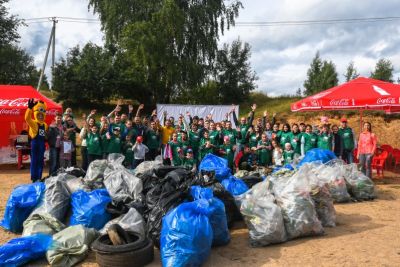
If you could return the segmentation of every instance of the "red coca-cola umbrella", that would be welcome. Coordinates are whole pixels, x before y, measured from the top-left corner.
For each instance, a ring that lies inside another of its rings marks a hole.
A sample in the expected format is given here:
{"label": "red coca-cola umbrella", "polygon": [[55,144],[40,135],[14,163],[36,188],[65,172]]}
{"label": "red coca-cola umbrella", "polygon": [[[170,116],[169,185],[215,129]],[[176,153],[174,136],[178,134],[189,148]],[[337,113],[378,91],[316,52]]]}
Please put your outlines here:
{"label": "red coca-cola umbrella", "polygon": [[400,112],[400,85],[373,79],[363,77],[359,77],[351,81],[335,87],[326,90],[291,104],[291,109],[293,112],[304,111],[341,110],[382,110],[389,114],[391,113]]}
{"label": "red coca-cola umbrella", "polygon": [[62,112],[62,105],[55,103],[55,102],[39,93],[36,89],[31,86],[9,85],[0,85],[0,123],[1,127],[0,134],[0,149],[11,145],[13,138],[23,130],[27,128],[24,117],[27,106],[27,102],[29,98],[34,98],[38,100],[42,100],[47,104],[46,117],[46,123],[51,123],[55,116],[56,112]]}

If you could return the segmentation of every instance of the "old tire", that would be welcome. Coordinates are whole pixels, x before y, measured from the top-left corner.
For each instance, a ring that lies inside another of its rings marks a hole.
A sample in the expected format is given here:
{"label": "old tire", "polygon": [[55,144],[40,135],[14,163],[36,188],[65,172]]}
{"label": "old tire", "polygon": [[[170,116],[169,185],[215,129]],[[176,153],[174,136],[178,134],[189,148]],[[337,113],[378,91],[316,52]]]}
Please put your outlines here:
{"label": "old tire", "polygon": [[96,251],[96,261],[100,267],[112,267],[116,266],[121,267],[136,267],[143,266],[152,262],[154,258],[154,249],[153,244],[150,239],[146,239],[145,246],[139,249],[121,253],[103,253],[99,251]]}
{"label": "old tire", "polygon": [[140,249],[146,246],[148,242],[146,238],[143,236],[134,232],[126,231],[132,241],[131,243],[120,245],[114,246],[111,241],[108,235],[109,234],[106,234],[102,235],[95,240],[92,245],[92,250],[98,252],[111,254],[118,253],[130,252],[131,251]]}

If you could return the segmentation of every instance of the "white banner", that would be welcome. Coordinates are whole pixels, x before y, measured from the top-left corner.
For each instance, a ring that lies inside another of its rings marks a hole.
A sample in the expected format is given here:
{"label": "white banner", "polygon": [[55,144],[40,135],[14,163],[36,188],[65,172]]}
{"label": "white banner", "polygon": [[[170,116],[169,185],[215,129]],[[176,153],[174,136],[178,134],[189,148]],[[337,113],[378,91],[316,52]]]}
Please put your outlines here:
{"label": "white banner", "polygon": [[[179,118],[180,114],[184,115],[187,122],[189,123],[188,118],[186,115],[186,112],[190,112],[191,116],[197,116],[200,118],[206,118],[210,113],[215,122],[219,122],[225,120],[226,116],[225,115],[231,111],[232,107],[231,105],[191,105],[169,104],[157,104],[157,116],[162,124],[162,118],[164,111],[167,111],[167,118],[171,117],[171,116],[175,118],[175,122]],[[239,116],[239,106],[235,106],[235,111],[237,116]],[[234,127],[236,127],[231,114],[229,119],[230,119]]]}

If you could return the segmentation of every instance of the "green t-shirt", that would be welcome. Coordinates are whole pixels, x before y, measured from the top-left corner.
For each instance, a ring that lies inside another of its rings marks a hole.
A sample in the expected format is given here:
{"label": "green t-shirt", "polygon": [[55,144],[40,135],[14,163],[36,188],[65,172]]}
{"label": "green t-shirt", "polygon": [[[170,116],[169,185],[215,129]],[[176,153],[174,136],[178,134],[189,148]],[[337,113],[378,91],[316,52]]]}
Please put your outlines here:
{"label": "green t-shirt", "polygon": [[250,133],[249,140],[249,144],[250,148],[254,147],[258,147],[257,146],[259,139],[259,138],[256,133],[252,133],[251,135]]}
{"label": "green t-shirt", "polygon": [[355,146],[354,140],[354,136],[353,131],[351,128],[347,127],[346,128],[342,128],[338,130],[340,131],[338,132],[341,137],[343,141],[343,149],[348,150],[353,150]]}
{"label": "green t-shirt", "polygon": [[88,154],[95,155],[102,155],[102,139],[99,133],[94,134],[90,132],[87,134],[86,141],[88,153]]}
{"label": "green t-shirt", "polygon": [[261,139],[259,142],[258,140],[258,146],[269,146],[269,148],[264,148],[258,149],[258,156],[259,164],[263,166],[267,166],[271,165],[272,161],[272,148],[270,140],[268,140],[265,142],[264,143]]}
{"label": "green t-shirt", "polygon": [[246,144],[247,140],[246,139],[246,135],[249,128],[249,125],[245,123],[246,124],[240,124],[239,128],[240,130],[241,135],[241,139],[238,141],[242,144]]}
{"label": "green t-shirt", "polygon": [[124,161],[124,165],[126,166],[130,166],[132,164],[134,156],[134,153],[132,149],[133,145],[132,142],[129,142],[125,141],[123,145],[123,153],[125,157]]}
{"label": "green t-shirt", "polygon": [[289,131],[286,132],[282,131],[280,137],[280,144],[282,148],[284,148],[286,143],[290,143],[291,139],[291,134],[293,134]]}
{"label": "green t-shirt", "polygon": [[160,146],[161,140],[160,135],[156,135],[158,134],[154,131],[155,130],[149,129],[146,134],[146,143],[145,141],[146,146],[150,149],[158,149]]}
{"label": "green t-shirt", "polygon": [[234,153],[233,149],[233,145],[229,144],[229,145],[222,144],[224,145],[219,146],[221,147],[219,148],[225,152],[225,154],[221,156],[226,159],[227,159],[228,163],[228,165],[231,169],[233,167]]}
{"label": "green t-shirt", "polygon": [[295,133],[291,132],[290,139],[290,143],[293,149],[296,154],[301,154],[301,141],[302,133],[299,132]]}
{"label": "green t-shirt", "polygon": [[224,129],[223,132],[223,137],[228,136],[231,144],[236,144],[237,137],[237,133],[236,129]]}
{"label": "green t-shirt", "polygon": [[206,146],[206,142],[209,141],[211,144],[211,142],[210,138],[206,139],[207,138],[202,138],[200,144],[200,155],[201,159],[203,159],[205,155],[209,154],[210,153],[212,154],[214,152],[214,148],[212,147],[207,148]]}
{"label": "green t-shirt", "polygon": [[180,166],[182,163],[181,157],[180,157],[182,152],[178,151],[181,149],[181,144],[180,142],[176,142],[170,141],[169,143],[172,153],[172,161],[174,166]]}
{"label": "green t-shirt", "polygon": [[209,135],[211,142],[214,146],[218,146],[220,142],[219,137],[219,131],[215,130],[213,131],[209,131]]}
{"label": "green t-shirt", "polygon": [[108,141],[107,149],[107,153],[121,153],[122,151],[122,142],[120,137],[115,137],[117,136],[112,135],[110,139]]}
{"label": "green t-shirt", "polygon": [[191,145],[193,149],[198,150],[198,149],[200,145],[200,135],[199,131],[195,132],[191,131],[189,131],[189,140]]}
{"label": "green t-shirt", "polygon": [[189,158],[191,159],[185,157],[183,161],[183,167],[187,169],[188,170],[192,170],[195,164],[196,164],[194,159],[193,158]]}
{"label": "green t-shirt", "polygon": [[333,138],[331,134],[322,133],[318,136],[317,143],[318,148],[329,150],[333,151],[332,150],[332,142]]}
{"label": "green t-shirt", "polygon": [[284,162],[285,164],[289,164],[293,163],[294,158],[294,154],[295,154],[294,150],[289,150],[291,151],[284,150],[283,154]]}
{"label": "green t-shirt", "polygon": [[313,133],[303,133],[302,136],[302,141],[304,144],[304,154],[308,152],[310,150],[317,147],[317,135]]}

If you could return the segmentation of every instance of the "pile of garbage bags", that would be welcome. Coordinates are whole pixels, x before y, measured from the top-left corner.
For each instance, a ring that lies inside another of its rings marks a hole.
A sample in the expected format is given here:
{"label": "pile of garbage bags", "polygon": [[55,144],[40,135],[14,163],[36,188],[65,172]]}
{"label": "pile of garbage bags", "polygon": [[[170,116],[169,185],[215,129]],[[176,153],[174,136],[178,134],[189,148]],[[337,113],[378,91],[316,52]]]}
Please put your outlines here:
{"label": "pile of garbage bags", "polygon": [[250,246],[256,247],[285,242],[298,237],[324,234],[324,227],[335,227],[337,216],[332,202],[346,202],[352,200],[369,200],[375,197],[373,182],[359,171],[356,164],[347,165],[337,159],[326,160],[331,157],[323,151],[311,151],[311,155],[305,157],[300,166],[288,166],[272,171],[262,169],[251,172],[239,172],[233,176],[225,159],[209,154],[202,160],[197,175],[181,167],[163,165],[160,159],[142,162],[134,171],[126,169],[123,165],[124,157],[119,154],[110,154],[107,160],[95,160],[90,164],[86,173],[80,168],[60,169],[57,174],[41,182],[16,187],[9,197],[0,226],[13,233],[22,233],[23,237],[14,239],[0,247],[0,265],[20,265],[36,259],[46,257],[49,264],[57,266],[72,266],[85,259],[92,243],[101,235],[107,234],[110,227],[117,224],[124,230],[151,239],[151,244],[160,248],[163,266],[198,266],[206,261],[212,247],[226,245],[230,242],[229,228],[236,222],[243,219],[249,230]]}

